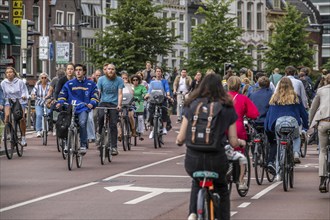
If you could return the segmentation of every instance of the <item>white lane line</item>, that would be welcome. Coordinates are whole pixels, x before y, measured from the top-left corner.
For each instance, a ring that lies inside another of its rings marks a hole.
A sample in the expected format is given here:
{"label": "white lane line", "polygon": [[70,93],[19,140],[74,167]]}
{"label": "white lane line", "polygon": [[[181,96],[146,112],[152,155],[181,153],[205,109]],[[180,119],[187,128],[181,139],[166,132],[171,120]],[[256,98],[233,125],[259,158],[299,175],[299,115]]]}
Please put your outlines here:
{"label": "white lane line", "polygon": [[275,188],[279,185],[282,184],[282,181],[278,181],[280,182],[276,182],[271,185],[255,195],[256,196],[254,196],[250,199],[258,199],[270,191]]}
{"label": "white lane line", "polygon": [[168,177],[175,178],[190,178],[190,176],[186,175],[187,176],[179,175],[138,175],[130,174],[126,174],[121,176],[130,177],[154,177],[158,178],[161,177],[170,178]]}
{"label": "white lane line", "polygon": [[245,208],[251,204],[251,202],[246,202],[242,203],[242,204],[237,207],[239,208]]}
{"label": "white lane line", "polygon": [[143,152],[143,154],[150,155],[163,155],[168,153],[162,152]]}
{"label": "white lane line", "polygon": [[232,216],[238,213],[237,211],[231,211],[231,216]]}
{"label": "white lane line", "polygon": [[0,212],[8,211],[9,210],[20,207],[26,205],[43,200],[53,197],[70,192],[87,187],[97,184],[99,183],[97,182],[92,182],[87,184],[86,184],[71,188],[61,191],[51,194],[40,197],[23,202],[10,206],[0,209]]}

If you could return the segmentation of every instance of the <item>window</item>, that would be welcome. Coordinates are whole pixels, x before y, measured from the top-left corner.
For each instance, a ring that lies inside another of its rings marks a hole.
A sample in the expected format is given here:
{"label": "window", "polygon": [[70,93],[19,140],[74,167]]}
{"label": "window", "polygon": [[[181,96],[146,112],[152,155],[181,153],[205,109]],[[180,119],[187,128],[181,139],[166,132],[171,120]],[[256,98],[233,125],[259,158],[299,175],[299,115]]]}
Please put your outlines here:
{"label": "window", "polygon": [[[67,24],[68,26],[76,24],[75,23],[75,13],[71,12],[67,12]],[[68,31],[69,29],[70,31],[71,27],[67,27]],[[73,25],[72,28],[74,31],[75,27]]]}
{"label": "window", "polygon": [[81,4],[81,8],[83,12],[83,15],[86,16],[91,16],[91,11],[89,6],[87,5],[89,4]]}
{"label": "window", "polygon": [[184,21],[184,14],[180,14],[179,19],[180,21]]}
{"label": "window", "polygon": [[[87,72],[85,73],[89,74],[93,73],[95,70],[95,66],[88,61],[90,61],[87,52],[84,50],[82,50],[82,63],[86,63],[86,66]],[[90,48],[91,47],[95,44],[96,40],[97,39],[89,38],[82,38],[82,47]]]}
{"label": "window", "polygon": [[[111,0],[106,0],[105,7],[105,9],[104,13],[106,14],[109,12],[107,12],[111,7]],[[111,23],[109,19],[106,19],[106,24],[110,24]]]}
{"label": "window", "polygon": [[176,23],[177,22],[173,21],[171,23],[172,37],[175,37],[176,35]]}
{"label": "window", "polygon": [[184,40],[184,23],[180,22],[179,27],[179,33],[180,37],[179,38],[180,40]]}
{"label": "window", "polygon": [[251,55],[252,57],[253,51],[254,46],[252,45],[248,45],[247,50],[247,54]]}
{"label": "window", "polygon": [[64,13],[65,12],[61,11],[56,10],[56,24],[59,24],[64,25]]}
{"label": "window", "polygon": [[39,58],[39,52],[40,48],[37,48],[37,72],[40,73],[42,72],[42,62]]}
{"label": "window", "polygon": [[40,15],[40,10],[39,6],[33,6],[33,18],[34,26],[34,30],[39,31],[40,31],[40,18],[39,13]]}
{"label": "window", "polygon": [[100,17],[98,13],[102,13],[101,9],[98,7],[94,7],[99,5],[90,4],[82,4],[82,6],[85,5],[84,6],[85,9],[81,8],[83,9],[82,22],[86,22],[89,23],[89,28],[93,28],[97,29],[101,27],[101,15]]}
{"label": "window", "polygon": [[165,10],[163,13],[163,18],[167,18],[167,12]]}
{"label": "window", "polygon": [[171,13],[171,18],[175,19],[176,18],[176,14],[175,13]]}
{"label": "window", "polygon": [[237,3],[237,26],[242,28],[243,24],[242,14],[243,8],[243,2],[241,1]]}
{"label": "window", "polygon": [[262,30],[263,25],[262,24],[263,20],[262,19],[263,15],[262,17],[262,8],[263,4],[259,3],[257,6],[257,30]]}
{"label": "window", "polygon": [[172,52],[172,58],[176,58],[176,52],[178,51],[174,50]]}
{"label": "window", "polygon": [[273,0],[273,3],[274,9],[280,9],[280,0]]}
{"label": "window", "polygon": [[100,5],[93,5],[94,10],[96,15],[99,16],[101,16],[103,14],[101,9]]}
{"label": "window", "polygon": [[273,29],[269,29],[268,42],[271,43],[272,41]]}
{"label": "window", "polygon": [[252,19],[253,14],[252,16],[253,10],[253,3],[249,2],[247,5],[247,30],[252,30],[252,25],[253,19],[252,21],[253,17]]}
{"label": "window", "polygon": [[330,44],[330,35],[328,34],[323,34],[322,39],[322,43],[324,44],[328,44],[326,45]]}

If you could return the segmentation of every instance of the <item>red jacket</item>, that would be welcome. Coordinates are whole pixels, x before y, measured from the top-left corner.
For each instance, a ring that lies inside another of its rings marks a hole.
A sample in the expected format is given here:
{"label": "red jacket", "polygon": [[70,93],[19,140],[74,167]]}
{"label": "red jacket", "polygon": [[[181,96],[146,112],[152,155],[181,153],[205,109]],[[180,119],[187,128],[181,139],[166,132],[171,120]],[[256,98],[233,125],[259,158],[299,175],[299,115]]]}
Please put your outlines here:
{"label": "red jacket", "polygon": [[238,117],[237,122],[236,120],[237,135],[239,139],[247,140],[247,133],[244,126],[244,115],[248,118],[255,119],[259,116],[259,113],[257,108],[254,104],[247,96],[237,93],[238,92],[229,91],[228,93],[231,95],[234,100],[234,107]]}

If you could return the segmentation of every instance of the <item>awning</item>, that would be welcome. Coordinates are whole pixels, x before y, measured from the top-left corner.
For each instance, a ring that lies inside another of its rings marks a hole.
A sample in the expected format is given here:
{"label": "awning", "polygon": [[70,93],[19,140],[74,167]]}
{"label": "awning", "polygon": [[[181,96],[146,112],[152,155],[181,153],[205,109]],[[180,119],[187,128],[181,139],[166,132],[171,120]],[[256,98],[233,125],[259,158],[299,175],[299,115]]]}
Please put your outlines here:
{"label": "awning", "polygon": [[0,44],[11,44],[10,34],[5,26],[0,22]]}
{"label": "awning", "polygon": [[0,21],[0,25],[1,24],[6,27],[6,28],[10,35],[11,44],[14,45],[20,45],[21,43],[21,32],[19,28],[11,23],[4,21]]}

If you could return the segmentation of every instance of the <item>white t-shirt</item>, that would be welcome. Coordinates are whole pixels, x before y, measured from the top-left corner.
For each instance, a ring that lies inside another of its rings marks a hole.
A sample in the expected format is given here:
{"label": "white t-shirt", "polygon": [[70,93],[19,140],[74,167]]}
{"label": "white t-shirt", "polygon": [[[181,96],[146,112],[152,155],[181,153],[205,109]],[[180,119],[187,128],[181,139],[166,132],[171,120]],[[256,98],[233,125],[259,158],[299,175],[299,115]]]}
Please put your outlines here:
{"label": "white t-shirt", "polygon": [[181,77],[180,78],[178,89],[179,94],[181,92],[184,94],[188,92],[188,89],[186,83],[186,76],[185,78]]}

